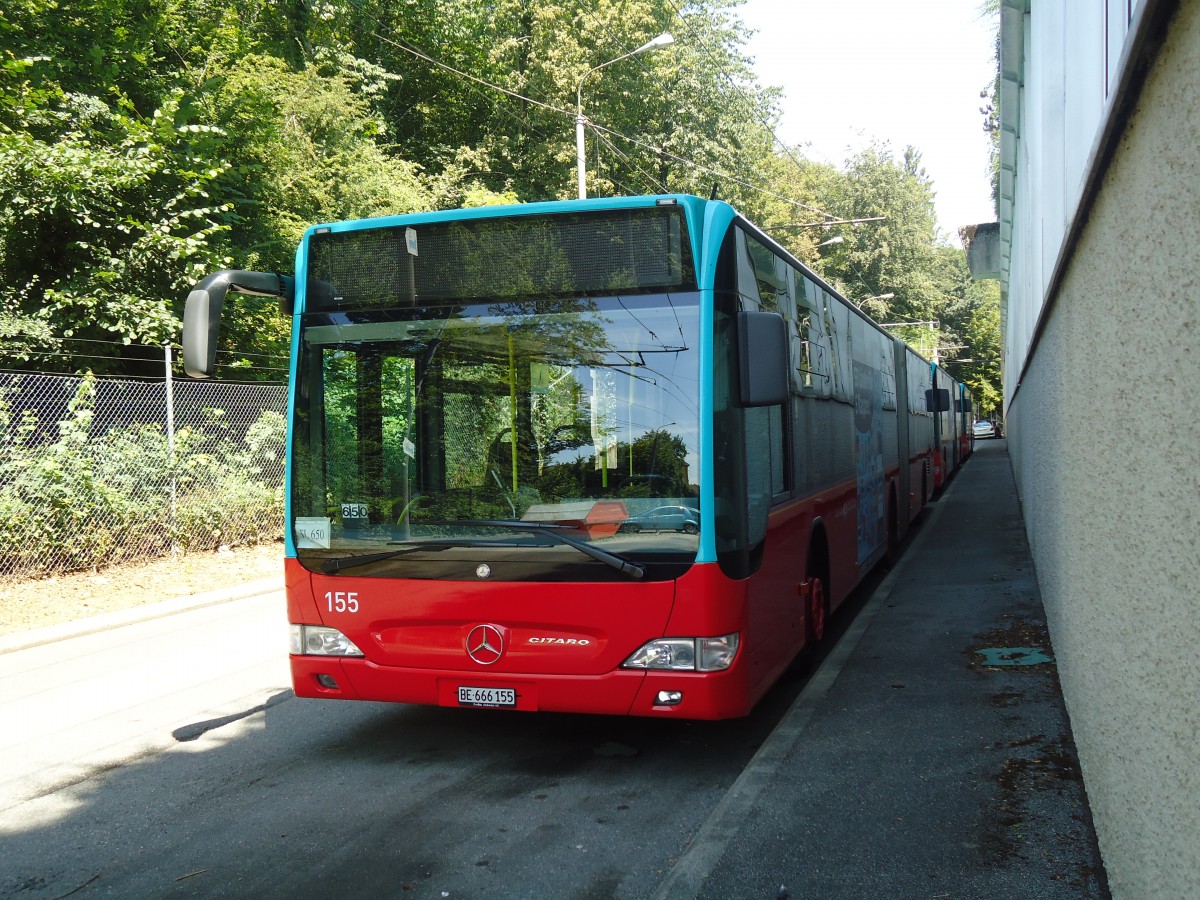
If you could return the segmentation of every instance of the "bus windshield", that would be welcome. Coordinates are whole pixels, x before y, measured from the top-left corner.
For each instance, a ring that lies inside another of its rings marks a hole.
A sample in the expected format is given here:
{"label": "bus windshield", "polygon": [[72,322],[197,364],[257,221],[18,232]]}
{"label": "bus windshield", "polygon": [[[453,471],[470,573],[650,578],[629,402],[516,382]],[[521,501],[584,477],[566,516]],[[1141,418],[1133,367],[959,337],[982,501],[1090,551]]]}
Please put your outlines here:
{"label": "bus windshield", "polygon": [[[524,566],[541,556],[561,574],[564,557],[580,579],[592,578],[605,557],[642,562],[694,560],[701,521],[698,492],[699,303],[696,291],[622,296],[557,298],[384,310],[315,312],[302,316],[293,450],[292,528],[299,558],[311,570],[331,573],[353,566],[354,575],[441,577],[447,551],[476,552],[492,561],[518,557]],[[605,554],[578,552],[578,542],[604,549]]]}

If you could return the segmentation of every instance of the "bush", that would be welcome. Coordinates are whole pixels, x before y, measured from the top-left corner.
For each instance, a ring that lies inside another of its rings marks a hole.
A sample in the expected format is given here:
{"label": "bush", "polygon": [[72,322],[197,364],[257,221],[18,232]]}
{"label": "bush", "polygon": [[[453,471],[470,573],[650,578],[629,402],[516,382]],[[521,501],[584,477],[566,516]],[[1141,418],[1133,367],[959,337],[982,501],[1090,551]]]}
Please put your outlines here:
{"label": "bush", "polygon": [[31,577],[91,568],[167,553],[174,545],[184,549],[212,549],[222,544],[251,543],[275,538],[282,532],[284,417],[271,409],[261,413],[239,442],[201,430],[184,429],[176,434],[174,453],[160,424],[131,424],[102,431],[94,425],[94,378],[83,379],[53,442],[47,442],[35,419],[27,414],[14,423],[10,407],[0,398],[0,575]]}

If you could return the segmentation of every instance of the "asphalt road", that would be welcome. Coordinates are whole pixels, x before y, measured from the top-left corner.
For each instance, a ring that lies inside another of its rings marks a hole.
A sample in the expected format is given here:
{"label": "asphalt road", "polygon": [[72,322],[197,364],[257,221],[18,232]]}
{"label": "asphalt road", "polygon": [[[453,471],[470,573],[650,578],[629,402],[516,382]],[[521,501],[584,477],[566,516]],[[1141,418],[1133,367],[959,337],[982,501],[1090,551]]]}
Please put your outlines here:
{"label": "asphalt road", "polygon": [[634,719],[440,709],[293,698],[287,686],[283,595],[277,592],[0,655],[0,720],[11,725],[0,738],[6,764],[0,779],[0,895],[27,898],[211,896],[304,897],[649,897],[768,735],[804,683],[799,674],[786,678],[748,719],[722,723],[684,723]]}
{"label": "asphalt road", "polygon": [[930,511],[894,572],[874,575],[834,617],[822,662],[811,679],[790,672],[748,718],[718,724],[299,700],[288,689],[284,598],[279,591],[0,655],[0,897],[65,899],[94,897],[719,898],[806,898],[1018,896],[1102,899],[1108,896],[1002,440],[983,443],[950,490]]}

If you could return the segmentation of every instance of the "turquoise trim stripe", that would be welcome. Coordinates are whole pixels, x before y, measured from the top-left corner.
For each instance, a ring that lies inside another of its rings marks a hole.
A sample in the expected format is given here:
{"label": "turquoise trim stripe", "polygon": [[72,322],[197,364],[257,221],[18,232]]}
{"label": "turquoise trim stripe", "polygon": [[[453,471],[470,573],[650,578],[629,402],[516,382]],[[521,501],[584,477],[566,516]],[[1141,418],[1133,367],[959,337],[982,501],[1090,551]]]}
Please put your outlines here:
{"label": "turquoise trim stripe", "polygon": [[[296,252],[295,273],[295,296],[289,372],[288,415],[285,467],[285,553],[289,559],[297,556],[292,530],[286,524],[292,521],[293,428],[300,349],[300,316],[304,311],[307,289],[308,238],[319,232],[337,232],[516,216],[652,207],[664,200],[675,200],[683,211],[689,232],[701,301],[700,374],[701,388],[699,401],[701,506],[707,523],[713,523],[715,466],[714,455],[712,375],[714,362],[714,281],[718,256],[725,234],[735,215],[733,208],[722,201],[707,201],[691,195],[655,195],[648,196],[559,201],[429,212],[318,224],[307,228]],[[696,562],[716,562],[715,536],[711,524],[704,524]]]}
{"label": "turquoise trim stripe", "polygon": [[288,405],[287,409],[284,500],[285,504],[284,523],[285,558],[296,558],[297,554],[292,529],[289,524],[293,521],[292,510],[292,499],[293,445],[294,437],[293,428],[296,399],[298,366],[300,353],[300,313],[306,292],[308,243],[306,235],[297,248],[295,267],[295,296],[293,305],[292,328],[288,384]]}
{"label": "turquoise trim stripe", "polygon": [[694,243],[700,258],[696,269],[701,298],[700,399],[700,475],[701,507],[705,524],[701,531],[701,539],[697,557],[697,563],[713,563],[717,561],[715,534],[715,438],[714,430],[715,302],[715,277],[720,250],[726,234],[736,215],[732,207],[723,202],[696,200],[697,214],[704,217],[699,228],[693,227]]}

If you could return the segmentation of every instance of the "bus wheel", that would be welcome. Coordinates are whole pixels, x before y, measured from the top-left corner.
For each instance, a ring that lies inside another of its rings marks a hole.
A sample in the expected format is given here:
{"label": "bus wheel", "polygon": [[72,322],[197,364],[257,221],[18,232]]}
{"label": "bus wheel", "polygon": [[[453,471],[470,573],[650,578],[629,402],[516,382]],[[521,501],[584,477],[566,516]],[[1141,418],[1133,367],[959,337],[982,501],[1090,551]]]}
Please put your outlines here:
{"label": "bus wheel", "polygon": [[827,607],[824,584],[820,577],[814,576],[809,579],[807,610],[806,611],[808,624],[807,633],[810,642],[817,643],[824,639],[827,616]]}
{"label": "bus wheel", "polygon": [[897,503],[894,489],[889,496],[887,519],[887,544],[885,560],[885,564],[888,569],[893,568],[899,560],[898,520]]}
{"label": "bus wheel", "polygon": [[804,627],[805,637],[803,645],[792,664],[793,672],[802,677],[809,677],[816,668],[818,646],[824,637],[828,614],[825,592],[825,583],[819,576],[811,575],[801,586],[801,594],[804,599]]}

